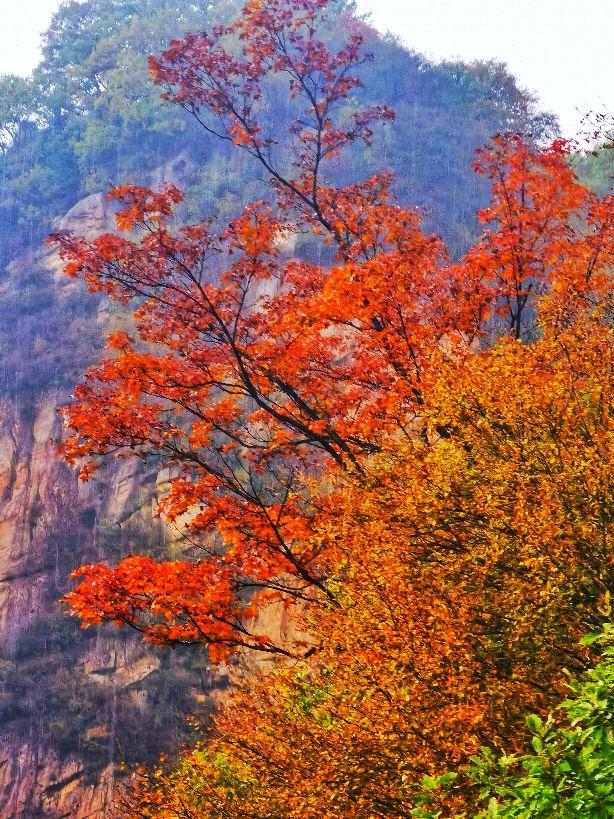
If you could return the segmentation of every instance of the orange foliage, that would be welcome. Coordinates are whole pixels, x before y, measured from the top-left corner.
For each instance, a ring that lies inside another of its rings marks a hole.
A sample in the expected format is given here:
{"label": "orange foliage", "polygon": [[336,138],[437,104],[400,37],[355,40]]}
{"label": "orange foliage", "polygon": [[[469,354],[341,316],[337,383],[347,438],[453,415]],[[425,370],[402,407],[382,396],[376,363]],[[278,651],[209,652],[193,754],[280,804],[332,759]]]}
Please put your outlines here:
{"label": "orange foliage", "polygon": [[[119,804],[123,815],[176,817],[410,817],[428,794],[422,778],[460,769],[481,744],[509,750],[527,711],[544,711],[567,691],[565,669],[578,674],[588,664],[588,649],[578,646],[579,637],[598,626],[598,602],[613,585],[614,575],[610,535],[612,438],[611,411],[612,331],[604,324],[582,320],[564,332],[526,346],[505,338],[481,355],[451,358],[441,350],[438,374],[431,384],[421,432],[370,459],[361,478],[339,476],[320,503],[315,537],[326,542],[327,581],[335,600],[305,610],[301,624],[316,651],[307,659],[278,665],[265,676],[240,678],[204,741],[173,770],[139,774]],[[476,791],[460,775],[452,788],[433,796],[432,815],[455,816],[476,808]],[[451,431],[444,440],[435,431],[443,422]]]}
{"label": "orange foliage", "polygon": [[[244,692],[217,717],[213,751],[198,752],[177,782],[199,777],[195,814],[169,808],[172,786],[150,792],[151,814],[141,801],[138,815],[257,816],[410,816],[418,778],[463,762],[482,740],[500,740],[526,709],[544,707],[556,691],[562,666],[582,668],[587,658],[574,649],[578,635],[590,625],[595,602],[612,584],[606,469],[610,459],[609,395],[612,197],[597,198],[575,178],[565,142],[538,149],[513,135],[498,136],[476,156],[475,169],[492,181],[492,202],[480,215],[483,235],[459,262],[451,263],[439,238],[423,233],[417,212],[394,203],[386,173],[338,190],[322,181],[327,161],[355,140],[369,141],[373,124],[393,116],[384,106],[343,117],[362,57],[359,31],[333,53],[316,36],[327,0],[278,0],[248,4],[237,24],[177,40],[151,67],[168,98],[192,112],[208,129],[250,153],[271,175],[276,201],[253,203],[221,230],[210,220],[175,230],[172,211],[182,195],[172,186],[159,193],[131,186],[116,189],[119,233],[88,240],[68,235],[54,236],[69,273],[124,304],[136,298],[135,334],[110,337],[113,354],[91,370],[64,414],[69,435],[60,450],[69,463],[84,462],[85,478],[101,457],[163,457],[172,477],[162,510],[170,521],[184,519],[198,558],[167,564],[132,556],[114,569],[99,565],[79,569],[80,584],[65,600],[86,625],[110,621],[131,625],[157,644],[203,643],[218,661],[239,647],[293,656],[295,662]],[[283,175],[258,114],[263,82],[278,73],[289,78],[291,94],[304,108],[291,129],[295,175]],[[277,645],[258,629],[258,611],[276,601],[295,604],[310,643]],[[330,244],[335,257],[327,267],[283,255],[281,239],[296,231]],[[218,753],[232,762],[222,777]],[[156,792],[169,812],[156,814]],[[462,788],[447,807],[464,804]],[[239,57],[228,45],[239,36]]]}

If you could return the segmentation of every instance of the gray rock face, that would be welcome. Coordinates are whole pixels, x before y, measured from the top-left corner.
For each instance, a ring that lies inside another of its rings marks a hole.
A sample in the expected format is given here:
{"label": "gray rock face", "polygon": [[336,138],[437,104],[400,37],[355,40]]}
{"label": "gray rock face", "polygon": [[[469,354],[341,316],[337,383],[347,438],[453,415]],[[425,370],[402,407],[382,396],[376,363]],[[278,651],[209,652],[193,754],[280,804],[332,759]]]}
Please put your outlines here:
{"label": "gray rock face", "polygon": [[[46,383],[0,396],[0,817],[102,817],[112,795],[116,763],[122,758],[152,757],[178,743],[195,698],[206,705],[212,677],[201,654],[189,658],[189,669],[176,657],[148,649],[137,636],[110,629],[82,631],[67,617],[57,601],[70,586],[67,576],[77,565],[101,560],[113,563],[128,554],[145,549],[161,552],[170,538],[157,513],[157,499],[164,480],[155,466],[148,470],[129,460],[108,466],[86,484],[54,455],[61,428],[58,408],[68,399],[70,376]],[[90,343],[77,348],[81,324],[100,339],[112,319],[107,304],[82,295],[83,285],[64,276],[56,253],[45,245],[38,253],[11,264],[0,287],[18,289],[26,277],[44,286],[66,326],[60,350],[41,325],[20,354],[25,366],[29,356],[38,356],[40,364],[82,371],[95,354]],[[98,193],[79,202],[56,227],[91,236],[113,229],[113,207]],[[90,312],[79,314],[81,302]]]}

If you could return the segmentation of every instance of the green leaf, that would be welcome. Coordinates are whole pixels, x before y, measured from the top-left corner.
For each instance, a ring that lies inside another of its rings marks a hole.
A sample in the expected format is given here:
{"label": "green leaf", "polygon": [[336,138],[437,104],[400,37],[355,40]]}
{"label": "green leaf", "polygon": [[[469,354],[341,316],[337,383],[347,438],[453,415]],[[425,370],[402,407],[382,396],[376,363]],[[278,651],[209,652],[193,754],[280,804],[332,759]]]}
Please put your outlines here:
{"label": "green leaf", "polygon": [[540,718],[536,714],[532,714],[526,717],[526,724],[530,731],[535,734],[541,734],[543,731],[543,724]]}

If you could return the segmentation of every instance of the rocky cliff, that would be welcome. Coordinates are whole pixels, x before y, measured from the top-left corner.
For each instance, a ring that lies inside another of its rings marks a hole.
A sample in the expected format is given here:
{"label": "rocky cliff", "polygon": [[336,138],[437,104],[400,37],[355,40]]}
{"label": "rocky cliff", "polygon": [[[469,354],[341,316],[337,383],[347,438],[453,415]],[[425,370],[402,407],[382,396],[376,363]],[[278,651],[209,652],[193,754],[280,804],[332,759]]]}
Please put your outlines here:
{"label": "rocky cliff", "polygon": [[[55,456],[55,443],[62,432],[57,410],[68,398],[70,386],[96,353],[101,335],[116,320],[105,303],[83,294],[81,285],[65,278],[56,254],[47,246],[10,264],[0,297],[17,304],[13,312],[3,311],[10,343],[2,362],[10,374],[0,399],[0,817],[102,817],[111,795],[117,760],[150,760],[179,743],[186,730],[185,716],[214,684],[201,653],[179,657],[148,650],[136,636],[107,630],[82,632],[57,603],[69,584],[68,573],[79,564],[96,560],[114,561],[136,550],[160,554],[172,547],[172,537],[156,515],[162,478],[155,463],[149,469],[127,461],[110,466],[85,484]],[[102,196],[94,195],[80,202],[61,222],[58,227],[89,235],[111,228],[113,214]],[[20,309],[19,293],[26,302]]]}

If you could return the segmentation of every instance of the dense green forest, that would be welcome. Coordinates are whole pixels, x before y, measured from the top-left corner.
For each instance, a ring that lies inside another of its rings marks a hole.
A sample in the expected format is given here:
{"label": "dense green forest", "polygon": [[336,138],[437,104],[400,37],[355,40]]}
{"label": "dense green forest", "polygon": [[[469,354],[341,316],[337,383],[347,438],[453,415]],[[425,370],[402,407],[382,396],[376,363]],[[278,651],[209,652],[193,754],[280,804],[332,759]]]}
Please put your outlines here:
{"label": "dense green forest", "polygon": [[[64,4],[44,36],[43,59],[31,78],[2,77],[0,120],[2,156],[1,252],[4,259],[14,256],[17,250],[39,240],[52,220],[65,212],[82,195],[128,179],[141,180],[180,151],[187,151],[197,164],[193,186],[197,208],[219,207],[223,197],[237,198],[249,174],[221,151],[219,143],[207,140],[181,112],[163,103],[150,80],[146,58],[186,31],[203,29],[233,16],[240,4],[233,0],[192,2],[92,0]],[[539,113],[531,96],[520,89],[503,65],[494,63],[432,65],[391,38],[382,39],[374,30],[369,47],[374,56],[369,85],[358,94],[371,102],[385,99],[397,112],[397,122],[379,138],[371,152],[353,157],[356,175],[373,162],[373,155],[397,172],[399,194],[428,209],[434,223],[454,236],[477,200],[477,191],[466,190],[465,170],[474,149],[494,132],[511,129],[530,133],[537,138],[553,130],[553,118]],[[280,92],[269,101],[270,122],[282,125],[288,118],[288,103]],[[339,14],[352,13],[352,2],[338,0]]]}

